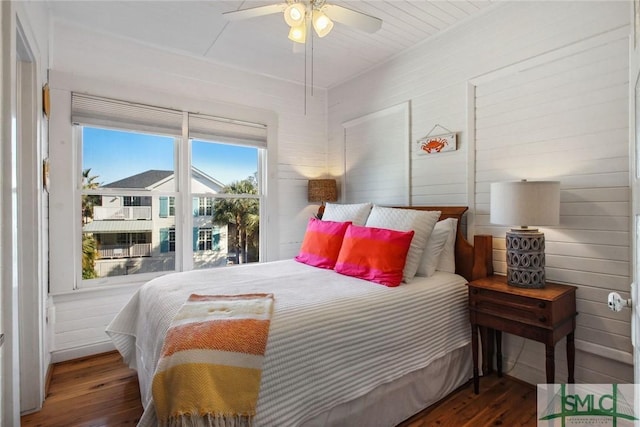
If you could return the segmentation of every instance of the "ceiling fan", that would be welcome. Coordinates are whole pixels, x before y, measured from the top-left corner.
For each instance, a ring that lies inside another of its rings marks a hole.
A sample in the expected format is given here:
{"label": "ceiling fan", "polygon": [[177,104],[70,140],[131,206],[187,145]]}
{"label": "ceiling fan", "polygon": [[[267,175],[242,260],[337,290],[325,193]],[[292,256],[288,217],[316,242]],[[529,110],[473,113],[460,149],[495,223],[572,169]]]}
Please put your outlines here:
{"label": "ceiling fan", "polygon": [[332,29],[335,21],[372,34],[381,28],[383,20],[339,5],[327,4],[325,0],[288,0],[284,3],[261,6],[222,13],[228,20],[233,21],[247,19],[270,14],[283,13],[286,23],[290,26],[289,39],[299,43],[305,43],[309,27],[311,24],[319,37],[325,37]]}

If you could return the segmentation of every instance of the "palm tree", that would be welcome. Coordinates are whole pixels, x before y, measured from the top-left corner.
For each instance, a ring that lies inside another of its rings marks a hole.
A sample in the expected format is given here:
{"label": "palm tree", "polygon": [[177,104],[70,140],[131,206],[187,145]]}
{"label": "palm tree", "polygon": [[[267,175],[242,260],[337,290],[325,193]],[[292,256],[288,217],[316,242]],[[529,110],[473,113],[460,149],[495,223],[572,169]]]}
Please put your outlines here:
{"label": "palm tree", "polygon": [[83,234],[82,239],[82,279],[90,279],[98,277],[98,276],[95,270],[95,261],[98,255],[97,250],[97,243],[95,239],[92,235],[88,234]]}
{"label": "palm tree", "polygon": [[[237,263],[245,263],[249,261],[247,255],[251,244],[257,248],[256,241],[259,229],[259,203],[258,199],[240,198],[227,199],[225,198],[217,198],[213,208],[213,224],[223,226],[227,226],[231,225],[235,231],[235,235],[232,241],[235,251]],[[222,189],[221,193],[228,194],[257,194],[257,184],[254,177],[248,177],[247,179],[233,182]]]}
{"label": "palm tree", "polygon": [[[82,195],[82,211],[83,223],[86,224],[88,220],[93,218],[93,207],[100,202],[100,196],[94,195]],[[82,190],[95,189],[99,187],[100,183],[96,182],[98,175],[90,176],[91,168],[87,168],[82,171]]]}
{"label": "palm tree", "polygon": [[[93,235],[83,233],[82,238],[82,279],[90,279],[98,277],[95,271],[95,261],[98,256],[97,247],[97,243]],[[82,195],[82,220],[83,224],[89,223],[89,219],[93,219],[93,208],[101,201],[100,196],[94,195]],[[97,181],[98,175],[90,176],[91,169],[87,168],[82,171],[82,189],[97,189],[100,185]]]}

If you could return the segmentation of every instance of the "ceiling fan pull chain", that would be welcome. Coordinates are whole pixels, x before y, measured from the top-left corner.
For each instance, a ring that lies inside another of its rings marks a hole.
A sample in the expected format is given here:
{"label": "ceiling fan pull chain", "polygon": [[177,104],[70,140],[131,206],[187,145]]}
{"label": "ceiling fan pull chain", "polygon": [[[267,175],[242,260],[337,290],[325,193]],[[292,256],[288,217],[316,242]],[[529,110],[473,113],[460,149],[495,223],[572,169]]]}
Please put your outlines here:
{"label": "ceiling fan pull chain", "polygon": [[314,94],[314,32],[310,30],[309,30],[311,34],[311,95],[313,98]]}
{"label": "ceiling fan pull chain", "polygon": [[307,43],[305,43],[304,67],[304,114],[306,117],[307,109]]}

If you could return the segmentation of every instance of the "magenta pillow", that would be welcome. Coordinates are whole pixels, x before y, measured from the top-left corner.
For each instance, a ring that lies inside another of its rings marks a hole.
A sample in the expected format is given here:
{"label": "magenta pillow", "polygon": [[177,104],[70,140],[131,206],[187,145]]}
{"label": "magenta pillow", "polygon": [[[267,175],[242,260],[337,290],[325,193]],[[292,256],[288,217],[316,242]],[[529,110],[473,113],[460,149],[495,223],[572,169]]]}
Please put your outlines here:
{"label": "magenta pillow", "polygon": [[343,240],[344,235],[351,222],[342,222],[324,221],[310,217],[300,251],[295,260],[312,266],[324,268],[333,269],[337,260]]}
{"label": "magenta pillow", "polygon": [[392,287],[398,286],[402,280],[407,255],[414,234],[413,230],[405,232],[379,228],[350,225],[345,234],[335,268],[338,273],[355,277]]}

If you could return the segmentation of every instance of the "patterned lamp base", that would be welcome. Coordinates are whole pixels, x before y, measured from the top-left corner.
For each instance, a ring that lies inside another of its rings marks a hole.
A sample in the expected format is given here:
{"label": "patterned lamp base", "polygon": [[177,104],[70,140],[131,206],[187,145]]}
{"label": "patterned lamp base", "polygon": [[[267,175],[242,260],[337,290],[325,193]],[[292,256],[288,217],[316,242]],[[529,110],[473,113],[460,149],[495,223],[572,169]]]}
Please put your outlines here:
{"label": "patterned lamp base", "polygon": [[545,285],[545,247],[544,234],[535,229],[513,229],[506,233],[507,265],[507,283],[513,286],[525,288],[543,288]]}

